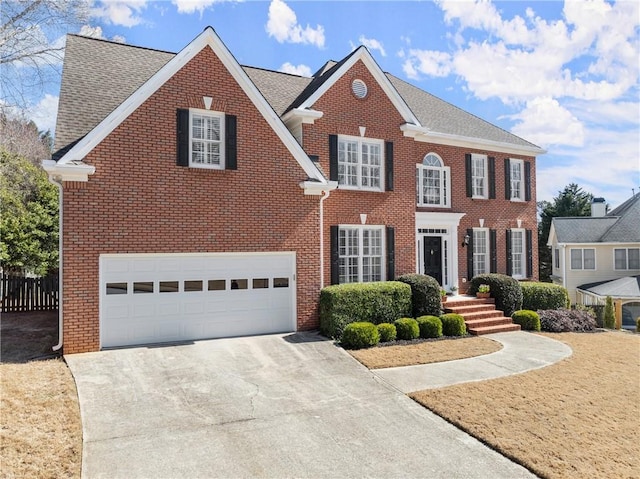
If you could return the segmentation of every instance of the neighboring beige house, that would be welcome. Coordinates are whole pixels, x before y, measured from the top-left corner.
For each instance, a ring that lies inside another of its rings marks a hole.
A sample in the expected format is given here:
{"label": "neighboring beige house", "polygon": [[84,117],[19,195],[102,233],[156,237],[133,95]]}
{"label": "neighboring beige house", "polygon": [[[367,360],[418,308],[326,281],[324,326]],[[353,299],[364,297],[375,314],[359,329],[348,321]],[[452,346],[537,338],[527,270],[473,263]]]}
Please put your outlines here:
{"label": "neighboring beige house", "polygon": [[[594,198],[591,207],[592,213],[590,217],[559,217],[553,219],[547,244],[552,248],[553,267],[552,274],[552,281],[567,288],[572,303],[583,304],[603,304],[606,296],[610,296],[615,300],[618,325],[625,317],[625,324],[640,314],[640,293],[638,288],[629,288],[629,284],[636,284],[640,275],[640,192],[607,214],[604,198]],[[626,282],[614,281],[627,277]]]}

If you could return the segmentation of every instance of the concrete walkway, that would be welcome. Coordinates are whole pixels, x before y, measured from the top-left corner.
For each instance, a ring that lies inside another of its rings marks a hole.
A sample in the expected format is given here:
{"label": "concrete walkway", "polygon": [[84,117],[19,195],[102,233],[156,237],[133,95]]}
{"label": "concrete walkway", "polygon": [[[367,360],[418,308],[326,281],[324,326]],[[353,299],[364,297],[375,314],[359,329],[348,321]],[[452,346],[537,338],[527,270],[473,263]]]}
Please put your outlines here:
{"label": "concrete walkway", "polygon": [[492,379],[517,374],[551,365],[571,355],[572,351],[570,347],[558,341],[538,335],[521,331],[517,332],[498,333],[482,336],[499,342],[503,345],[503,349],[497,352],[486,355],[465,359],[431,364],[371,370],[375,375],[404,393],[436,388],[462,383]]}

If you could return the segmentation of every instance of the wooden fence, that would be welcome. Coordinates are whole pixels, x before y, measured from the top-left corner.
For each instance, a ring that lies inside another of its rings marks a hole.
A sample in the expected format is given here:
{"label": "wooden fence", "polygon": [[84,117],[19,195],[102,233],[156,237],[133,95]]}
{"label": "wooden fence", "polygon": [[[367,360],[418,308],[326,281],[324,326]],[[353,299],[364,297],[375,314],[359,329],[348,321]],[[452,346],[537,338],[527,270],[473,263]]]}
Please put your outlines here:
{"label": "wooden fence", "polygon": [[0,279],[1,312],[49,311],[58,309],[59,297],[59,282],[57,274],[43,277],[37,277],[33,278],[8,275],[2,272]]}

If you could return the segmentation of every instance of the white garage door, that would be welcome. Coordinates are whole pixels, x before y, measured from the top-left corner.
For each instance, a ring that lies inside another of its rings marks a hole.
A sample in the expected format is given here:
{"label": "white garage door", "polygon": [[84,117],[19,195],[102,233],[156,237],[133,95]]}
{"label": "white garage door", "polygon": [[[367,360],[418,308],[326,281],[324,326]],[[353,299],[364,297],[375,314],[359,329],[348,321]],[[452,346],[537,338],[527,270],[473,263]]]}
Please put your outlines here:
{"label": "white garage door", "polygon": [[295,253],[222,253],[218,254],[129,254],[100,256],[100,335],[101,347],[106,347],[295,331],[296,325]]}

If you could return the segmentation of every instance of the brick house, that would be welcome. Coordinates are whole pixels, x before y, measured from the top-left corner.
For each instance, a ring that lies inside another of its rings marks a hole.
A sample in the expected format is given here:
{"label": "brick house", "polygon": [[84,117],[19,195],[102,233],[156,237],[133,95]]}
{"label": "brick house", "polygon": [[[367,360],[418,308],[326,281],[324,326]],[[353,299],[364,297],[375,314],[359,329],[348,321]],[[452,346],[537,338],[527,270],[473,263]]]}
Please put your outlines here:
{"label": "brick house", "polygon": [[321,287],[334,283],[385,280],[410,272],[428,273],[448,289],[455,285],[464,291],[468,279],[481,272],[502,272],[520,279],[537,278],[535,156],[544,150],[382,71],[365,47],[360,47],[339,62],[328,62],[311,78],[240,66],[210,26],[177,54],[71,35],[67,39],[56,131],[56,154],[43,165],[61,191],[62,317],[65,354],[125,345],[313,329],[318,326],[317,303]]}

